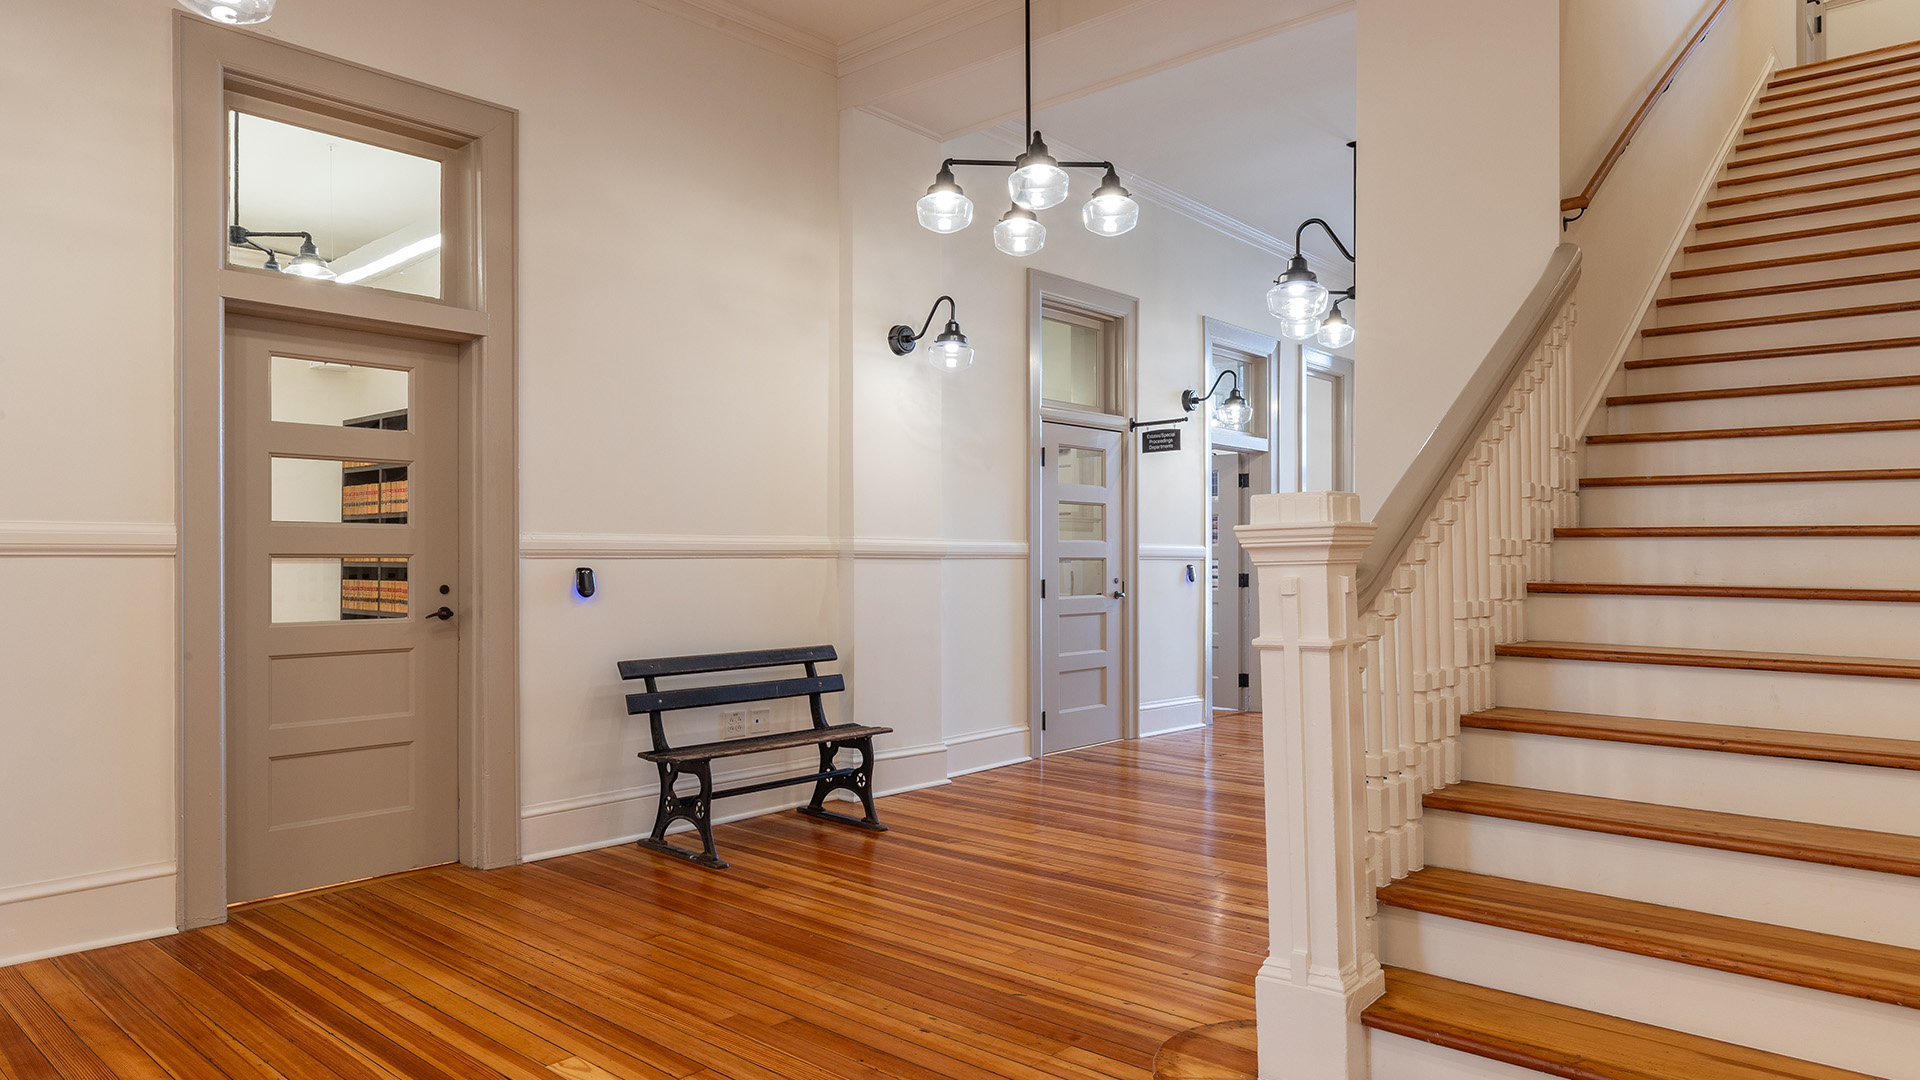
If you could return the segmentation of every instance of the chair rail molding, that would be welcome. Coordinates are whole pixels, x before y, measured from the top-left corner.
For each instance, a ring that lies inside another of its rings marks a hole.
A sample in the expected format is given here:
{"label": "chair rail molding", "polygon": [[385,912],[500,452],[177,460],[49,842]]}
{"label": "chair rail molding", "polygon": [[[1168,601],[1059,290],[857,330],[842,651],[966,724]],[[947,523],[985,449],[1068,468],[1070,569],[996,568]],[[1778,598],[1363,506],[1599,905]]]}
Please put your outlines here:
{"label": "chair rail molding", "polygon": [[172,523],[114,522],[0,521],[0,556],[81,557],[174,557],[177,553],[177,529]]}

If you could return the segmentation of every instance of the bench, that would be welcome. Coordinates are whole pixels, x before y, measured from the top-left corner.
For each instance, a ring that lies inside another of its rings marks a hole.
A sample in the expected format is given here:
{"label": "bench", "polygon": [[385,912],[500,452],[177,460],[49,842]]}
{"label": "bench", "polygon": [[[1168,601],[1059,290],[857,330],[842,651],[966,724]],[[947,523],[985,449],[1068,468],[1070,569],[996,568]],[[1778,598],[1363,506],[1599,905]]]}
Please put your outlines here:
{"label": "bench", "polygon": [[[797,811],[803,815],[878,832],[888,831],[876,816],[873,792],[873,736],[890,733],[893,728],[827,723],[821,695],[845,690],[841,674],[819,675],[816,664],[838,659],[831,644],[791,648],[623,661],[618,666],[622,680],[644,679],[646,691],[626,695],[628,715],[649,714],[652,749],[637,755],[656,764],[660,778],[660,801],[654,830],[639,846],[717,870],[728,867],[718,856],[712,834],[711,803],[716,799],[812,782],[816,785],[810,803]],[[809,699],[812,728],[674,747],[668,742],[662,714],[673,711],[802,697]],[[710,763],[720,759],[801,747],[818,746],[821,766],[813,773],[713,791]],[[657,685],[660,678],[741,671],[795,665],[803,666],[806,677],[662,690]],[[666,831],[674,821],[689,821],[699,833],[705,850],[697,853],[665,842]],[[860,798],[866,816],[858,819],[826,810],[823,801],[834,790],[845,790]],[[834,758],[841,749],[857,749],[862,757],[858,766],[838,767]],[[697,790],[685,796],[676,793],[676,782],[687,775],[697,780]]]}

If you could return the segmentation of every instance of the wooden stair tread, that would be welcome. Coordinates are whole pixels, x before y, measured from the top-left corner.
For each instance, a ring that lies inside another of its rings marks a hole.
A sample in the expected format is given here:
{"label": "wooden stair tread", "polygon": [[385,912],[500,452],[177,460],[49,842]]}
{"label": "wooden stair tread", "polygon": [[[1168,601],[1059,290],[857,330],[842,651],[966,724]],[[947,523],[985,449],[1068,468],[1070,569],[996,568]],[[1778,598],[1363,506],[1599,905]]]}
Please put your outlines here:
{"label": "wooden stair tread", "polygon": [[1812,228],[1686,245],[1683,250],[1690,254],[1816,238],[1847,233],[1905,226],[1920,223],[1920,215],[1901,215],[1892,217],[1837,223]]}
{"label": "wooden stair tread", "polygon": [[1667,720],[1505,707],[1498,707],[1462,716],[1462,727],[1585,739],[1819,761],[1853,765],[1920,770],[1920,741]]}
{"label": "wooden stair tread", "polygon": [[[1758,101],[1763,104],[1813,94],[1826,93],[1848,86],[1856,86],[1881,80],[1920,73],[1920,64],[1914,64],[1910,60],[1899,62],[1903,65],[1884,70],[1865,71],[1816,86],[1798,85],[1772,93],[1763,93]],[[1834,78],[1839,72],[1830,72],[1818,77]]]}
{"label": "wooden stair tread", "polygon": [[1626,362],[1625,367],[1635,370],[1803,356],[1814,356],[1920,347],[1920,337],[1908,336],[1865,340],[1830,342],[1757,349],[1746,349],[1663,357],[1645,357]]}
{"label": "wooden stair tread", "polygon": [[1600,434],[1587,436],[1585,441],[1590,445],[1610,445],[1726,439],[1783,437],[1884,432],[1910,430],[1920,430],[1920,418],[1730,428]]}
{"label": "wooden stair tread", "polygon": [[1861,1074],[1681,1032],[1409,970],[1386,967],[1386,993],[1361,1014],[1364,1026],[1570,1080],[1873,1080]]}
{"label": "wooden stair tread", "polygon": [[1725,399],[1741,397],[1865,390],[1905,386],[1920,386],[1920,375],[1905,375],[1842,380],[1827,380],[1799,383],[1769,384],[1643,394],[1609,396],[1605,402],[1610,406]]}
{"label": "wooden stair tread", "polygon": [[[1656,337],[1695,333],[1704,333],[1756,327],[1920,311],[1920,300],[1916,300],[1773,314],[1699,323],[1687,323],[1643,329],[1642,337]],[[1920,338],[1908,339],[1920,343]],[[1920,223],[1920,215],[1913,220]]]}
{"label": "wooden stair tread", "polygon": [[1422,800],[1427,810],[1444,810],[1829,865],[1920,877],[1920,837],[1515,787],[1467,781],[1429,794]]}
{"label": "wooden stair tread", "polygon": [[1819,108],[1844,102],[1920,87],[1920,78],[1878,87],[1868,87],[1831,95],[1827,97],[1780,104],[1755,110],[1751,115],[1752,119],[1810,108]]}
{"label": "wooden stair tread", "polygon": [[1765,472],[1602,476],[1582,477],[1579,482],[1580,489],[1590,488],[1765,483],[1844,482],[1892,480],[1920,480],[1920,468],[1891,468],[1883,469],[1785,471]]}
{"label": "wooden stair tread", "polygon": [[1840,142],[1780,151],[1728,162],[1727,167],[1737,169],[1814,156],[1821,154],[1861,148],[1920,137],[1920,132],[1901,130],[1847,140]]}
{"label": "wooden stair tread", "polygon": [[[1878,117],[1846,124],[1828,126],[1794,134],[1773,136],[1768,138],[1741,142],[1734,149],[1738,152],[1848,132],[1866,130],[1893,124],[1912,123],[1920,120],[1920,113],[1905,113],[1896,115]],[[1837,144],[1830,144],[1829,148],[1837,148]]]}
{"label": "wooden stair tread", "polygon": [[1920,950],[1905,948],[1587,892],[1430,866],[1384,888],[1377,894],[1380,904],[1905,1007],[1920,1007]]}
{"label": "wooden stair tread", "polygon": [[[1658,299],[1657,306],[1666,307],[1762,297],[1808,291],[1891,283],[1920,279],[1920,267],[1915,269],[1792,282],[1778,285],[1709,292]],[[1920,197],[1920,192],[1915,192],[1914,197]]]}
{"label": "wooden stair tread", "polygon": [[1670,278],[1677,280],[1744,272],[1808,265],[1815,263],[1920,251],[1920,242],[1901,242],[1901,243],[1809,253],[1741,263],[1730,263],[1713,266],[1684,269],[1672,272]]}
{"label": "wooden stair tread", "polygon": [[1528,593],[1547,595],[1624,595],[1726,598],[1787,599],[1909,603],[1920,602],[1920,590],[1861,589],[1767,586],[1731,586],[1639,583],[1627,584],[1575,582],[1533,582],[1528,585]]}
{"label": "wooden stair tread", "polygon": [[1835,656],[1812,654],[1658,647],[1561,641],[1536,640],[1496,645],[1496,656],[1612,663],[1624,663],[1908,679],[1920,679],[1920,660],[1901,658]]}
{"label": "wooden stair tread", "polygon": [[1554,530],[1555,537],[1564,538],[1847,538],[1920,537],[1920,525],[1877,524],[1873,525],[1760,525],[1559,527]]}
{"label": "wooden stair tread", "polygon": [[[1720,179],[1714,185],[1719,188],[1736,187],[1782,179],[1803,176],[1920,156],[1920,146],[1872,154],[1860,155],[1845,159]],[[1920,86],[1920,80],[1911,85]]]}
{"label": "wooden stair tread", "polygon": [[[1869,61],[1865,57],[1877,57],[1885,53],[1904,53],[1911,50],[1920,50],[1920,42],[1902,42],[1832,58],[1781,68],[1775,72],[1775,77],[1768,83],[1769,87],[1790,82],[1799,82],[1899,60],[1904,57],[1884,57]],[[1834,65],[1847,65],[1843,67],[1831,67]],[[1832,70],[1815,71],[1828,68]]]}
{"label": "wooden stair tread", "polygon": [[1886,109],[1897,108],[1920,103],[1920,94],[1891,100],[1844,107],[1831,112],[1743,127],[1742,134],[1749,135],[1801,126],[1820,124],[1833,120]]}

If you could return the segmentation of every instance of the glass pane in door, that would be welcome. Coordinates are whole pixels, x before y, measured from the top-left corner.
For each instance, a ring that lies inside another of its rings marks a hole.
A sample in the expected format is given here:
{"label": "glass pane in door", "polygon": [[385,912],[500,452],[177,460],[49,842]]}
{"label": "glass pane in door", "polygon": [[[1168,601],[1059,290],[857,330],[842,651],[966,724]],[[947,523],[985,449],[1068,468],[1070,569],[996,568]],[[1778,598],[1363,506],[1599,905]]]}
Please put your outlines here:
{"label": "glass pane in door", "polygon": [[1060,447],[1058,454],[1058,483],[1104,487],[1106,483],[1105,454],[1102,450],[1070,447]]}
{"label": "glass pane in door", "polygon": [[404,524],[408,521],[408,465],[403,463],[327,460],[275,456],[271,462],[272,519],[277,522]]}
{"label": "glass pane in door", "polygon": [[411,388],[409,371],[327,360],[273,356],[270,371],[271,421],[406,431]]}
{"label": "glass pane in door", "polygon": [[1106,577],[1106,561],[1102,559],[1060,559],[1059,567],[1060,596],[1066,597],[1104,596]]}
{"label": "glass pane in door", "polygon": [[409,558],[405,556],[351,556],[343,558],[278,557],[271,559],[271,606],[273,623],[337,622],[367,619],[405,619],[409,612]]}
{"label": "glass pane in door", "polygon": [[1100,541],[1106,538],[1105,506],[1100,504],[1068,502],[1059,503],[1059,538],[1064,541]]}

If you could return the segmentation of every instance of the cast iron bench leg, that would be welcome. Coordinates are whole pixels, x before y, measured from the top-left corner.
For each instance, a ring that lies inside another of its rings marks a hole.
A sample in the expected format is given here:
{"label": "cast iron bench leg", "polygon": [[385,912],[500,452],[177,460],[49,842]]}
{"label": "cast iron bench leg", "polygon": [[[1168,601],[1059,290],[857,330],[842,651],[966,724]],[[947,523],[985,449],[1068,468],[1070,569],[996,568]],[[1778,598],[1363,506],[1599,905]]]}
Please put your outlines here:
{"label": "cast iron bench leg", "polygon": [[[718,857],[712,832],[711,809],[712,784],[710,762],[698,761],[681,766],[657,763],[660,773],[660,804],[655,826],[651,835],[638,841],[639,846],[713,869],[725,869],[729,865]],[[669,843],[665,838],[668,827],[676,820],[685,820],[694,825],[704,845],[704,852],[692,852]],[[697,792],[684,798],[675,792],[675,781],[684,773],[693,775],[699,783]]]}
{"label": "cast iron bench leg", "polygon": [[[889,829],[878,820],[872,788],[874,758],[871,736],[843,744],[829,743],[821,745],[821,773],[833,771],[835,755],[842,745],[858,749],[863,757],[858,772],[851,776],[818,781],[811,802],[797,811],[806,816],[853,826],[875,832],[885,832]],[[848,790],[860,798],[866,815],[860,819],[826,810],[824,806],[825,797],[833,790]]]}

